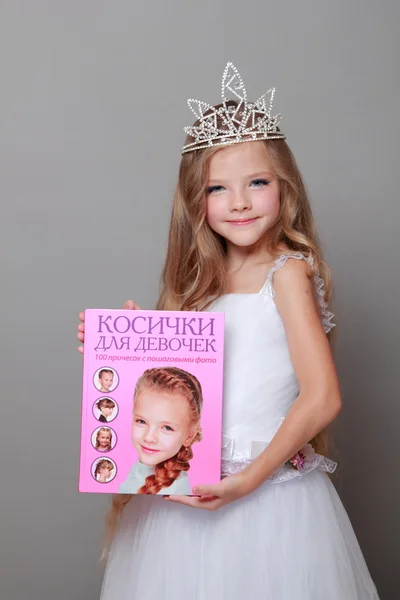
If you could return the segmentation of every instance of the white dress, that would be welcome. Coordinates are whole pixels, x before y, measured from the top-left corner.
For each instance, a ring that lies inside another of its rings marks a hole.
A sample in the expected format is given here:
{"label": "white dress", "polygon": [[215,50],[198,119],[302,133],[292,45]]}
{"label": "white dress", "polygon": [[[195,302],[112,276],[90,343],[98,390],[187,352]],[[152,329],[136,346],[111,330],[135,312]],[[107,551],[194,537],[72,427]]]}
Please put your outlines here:
{"label": "white dress", "polygon": [[[346,512],[326,471],[334,470],[332,462],[318,456],[311,456],[301,476],[293,469],[283,467],[253,493],[213,512],[164,501],[159,497],[135,496],[126,507],[108,559],[101,596],[102,600],[377,600],[378,596]],[[260,294],[228,294],[217,300],[210,309],[225,312],[226,324],[222,474],[233,473],[247,465],[253,455],[270,441],[298,394],[298,386],[291,362],[283,324],[273,299],[273,273],[286,263],[287,255],[277,260]],[[322,296],[322,280],[316,274],[315,279],[324,327],[327,332],[333,325]],[[305,259],[300,253],[293,253],[292,258]]]}

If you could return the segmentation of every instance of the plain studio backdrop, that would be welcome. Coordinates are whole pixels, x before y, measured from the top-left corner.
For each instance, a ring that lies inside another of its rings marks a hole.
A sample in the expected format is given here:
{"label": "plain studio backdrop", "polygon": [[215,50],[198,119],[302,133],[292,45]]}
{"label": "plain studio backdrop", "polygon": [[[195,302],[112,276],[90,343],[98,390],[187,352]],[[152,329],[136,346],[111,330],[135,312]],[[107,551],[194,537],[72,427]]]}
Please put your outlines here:
{"label": "plain studio backdrop", "polygon": [[194,119],[185,102],[189,96],[213,103],[219,102],[221,74],[227,61],[234,62],[244,78],[249,98],[254,100],[272,85],[276,86],[275,111],[283,113],[282,125],[304,175],[335,284],[335,311],[338,324],[336,356],[345,406],[339,421],[336,443],[340,459],[338,487],[383,600],[398,599],[399,579],[398,459],[399,393],[398,377],[399,211],[399,2],[394,1],[328,0],[275,2],[261,0],[137,2],[132,0],[0,1],[0,58],[1,63],[0,124],[2,305],[1,416],[1,515],[0,600],[96,600],[99,596],[102,574],[99,551],[108,496],[77,493],[80,427],[81,357],[77,352],[75,333],[78,311],[87,307],[119,308],[129,297],[148,309],[154,307],[166,244],[170,208],[184,136],[183,127]]}

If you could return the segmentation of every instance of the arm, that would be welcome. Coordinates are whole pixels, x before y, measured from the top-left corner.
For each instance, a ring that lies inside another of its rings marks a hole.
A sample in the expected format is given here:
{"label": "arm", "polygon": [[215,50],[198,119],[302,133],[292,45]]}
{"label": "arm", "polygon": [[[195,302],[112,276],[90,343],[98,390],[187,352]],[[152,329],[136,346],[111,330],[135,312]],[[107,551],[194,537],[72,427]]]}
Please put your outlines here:
{"label": "arm", "polygon": [[275,301],[285,328],[291,359],[299,385],[300,393],[287,415],[285,420],[269,445],[262,453],[243,473],[243,480],[247,493],[255,489],[271,475],[273,471],[284,463],[332,421],[336,418],[341,408],[341,399],[338,380],[328,340],[321,324],[320,310],[314,295],[313,282],[307,276],[307,264],[302,261],[289,260],[285,267],[276,272],[274,280],[275,294]]}
{"label": "arm", "polygon": [[317,434],[336,418],[341,408],[341,399],[338,381],[328,340],[321,323],[320,308],[315,298],[314,282],[307,277],[308,266],[304,261],[288,260],[285,266],[276,272],[274,277],[275,301],[285,328],[291,359],[299,386],[300,393],[275,436],[267,447],[246,469],[225,479],[217,485],[200,486],[192,491],[201,497],[170,496],[169,500],[182,503],[197,508],[215,510],[224,505],[248,494],[260,486],[273,472],[290,458]]}

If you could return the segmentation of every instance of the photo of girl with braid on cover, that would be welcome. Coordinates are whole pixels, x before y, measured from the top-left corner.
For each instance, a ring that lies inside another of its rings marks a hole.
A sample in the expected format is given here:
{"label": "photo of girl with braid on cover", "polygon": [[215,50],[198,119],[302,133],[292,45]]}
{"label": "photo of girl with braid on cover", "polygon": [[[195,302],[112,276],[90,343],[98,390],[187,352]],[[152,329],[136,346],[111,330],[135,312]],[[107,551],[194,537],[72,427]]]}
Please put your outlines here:
{"label": "photo of girl with braid on cover", "polygon": [[116,466],[114,462],[110,459],[99,459],[92,467],[92,474],[95,480],[101,483],[107,483],[111,481],[115,478],[116,472]]}
{"label": "photo of girl with braid on cover", "polygon": [[173,367],[147,369],[137,381],[134,395],[132,427],[131,431],[132,443],[138,455],[138,460],[132,467],[126,479],[119,487],[119,493],[132,494],[172,494],[191,495],[191,488],[187,473],[190,467],[190,461],[193,457],[192,444],[201,440],[201,414],[203,403],[202,389],[198,379],[189,372]]}

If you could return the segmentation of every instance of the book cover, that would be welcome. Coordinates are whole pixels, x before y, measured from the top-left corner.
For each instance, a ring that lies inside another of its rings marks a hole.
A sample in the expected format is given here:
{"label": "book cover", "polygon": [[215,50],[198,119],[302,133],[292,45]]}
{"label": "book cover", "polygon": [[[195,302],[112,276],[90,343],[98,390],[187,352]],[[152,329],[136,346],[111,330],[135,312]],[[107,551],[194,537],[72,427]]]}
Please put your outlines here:
{"label": "book cover", "polygon": [[96,493],[159,494],[177,494],[190,495],[194,485],[220,482],[222,421],[224,313],[138,310],[115,310],[87,309],[85,313],[85,327],[79,491]]}

